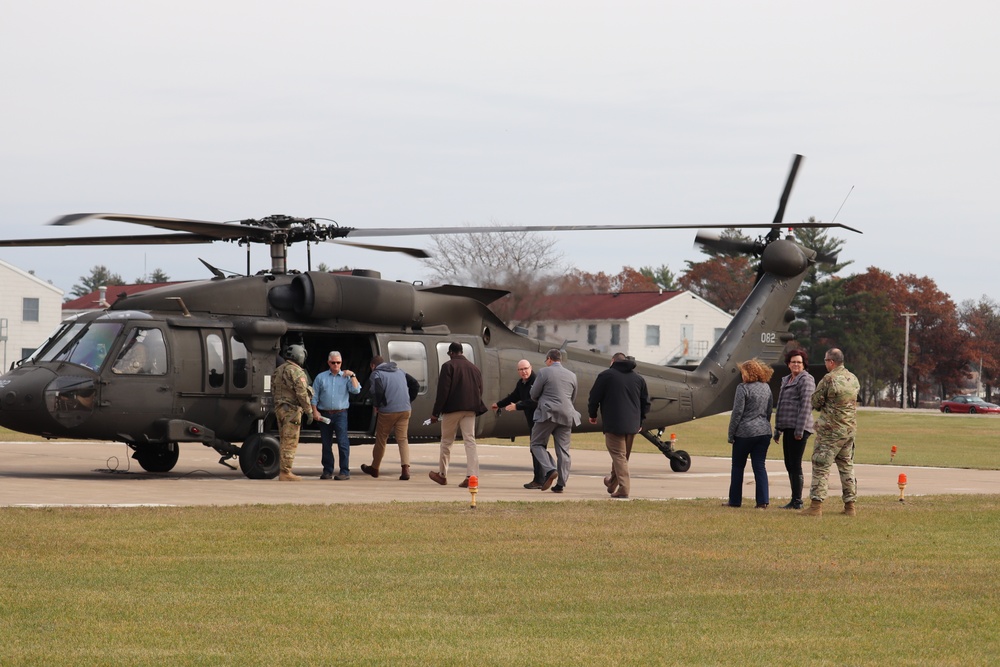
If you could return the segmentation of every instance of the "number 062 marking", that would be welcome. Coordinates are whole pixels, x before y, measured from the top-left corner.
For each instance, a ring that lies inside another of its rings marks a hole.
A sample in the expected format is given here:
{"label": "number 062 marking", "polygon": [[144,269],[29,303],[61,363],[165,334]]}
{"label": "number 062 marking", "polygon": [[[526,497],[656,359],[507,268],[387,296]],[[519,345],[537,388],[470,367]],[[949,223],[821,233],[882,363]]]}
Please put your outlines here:
{"label": "number 062 marking", "polygon": [[777,342],[777,334],[774,332],[765,332],[761,334],[761,342],[764,344],[773,344]]}

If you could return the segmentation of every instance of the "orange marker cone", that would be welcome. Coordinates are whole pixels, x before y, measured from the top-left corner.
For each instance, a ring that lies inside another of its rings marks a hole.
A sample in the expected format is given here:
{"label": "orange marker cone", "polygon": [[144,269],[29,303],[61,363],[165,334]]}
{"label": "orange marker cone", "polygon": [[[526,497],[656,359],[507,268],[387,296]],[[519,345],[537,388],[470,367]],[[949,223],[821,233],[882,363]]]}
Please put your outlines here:
{"label": "orange marker cone", "polygon": [[904,490],[907,483],[907,477],[905,473],[900,473],[898,479],[898,483],[897,483],[900,493],[899,498],[899,502],[905,502],[904,495]]}
{"label": "orange marker cone", "polygon": [[890,462],[892,462],[897,452],[897,446],[894,445],[891,447],[891,451]]}

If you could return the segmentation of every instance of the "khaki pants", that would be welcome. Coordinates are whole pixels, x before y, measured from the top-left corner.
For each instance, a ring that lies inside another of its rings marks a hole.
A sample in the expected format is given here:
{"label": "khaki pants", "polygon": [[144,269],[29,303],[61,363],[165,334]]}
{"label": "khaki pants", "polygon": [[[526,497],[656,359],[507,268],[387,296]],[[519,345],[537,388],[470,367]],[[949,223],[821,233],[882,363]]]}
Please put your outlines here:
{"label": "khaki pants", "polygon": [[390,433],[394,433],[399,450],[401,466],[410,466],[408,439],[408,427],[411,411],[387,413],[378,412],[373,453],[372,469],[378,470],[386,449],[387,441]]}
{"label": "khaki pants", "polygon": [[619,434],[605,433],[605,443],[612,460],[611,482],[610,486],[613,490],[617,485],[617,493],[625,495],[630,495],[630,480],[628,464],[628,457],[631,452],[635,434]]}
{"label": "khaki pants", "polygon": [[447,477],[452,444],[455,440],[457,431],[460,427],[464,441],[467,463],[467,476],[479,475],[479,467],[475,436],[475,411],[461,411],[441,414],[441,434],[439,471],[442,476]]}

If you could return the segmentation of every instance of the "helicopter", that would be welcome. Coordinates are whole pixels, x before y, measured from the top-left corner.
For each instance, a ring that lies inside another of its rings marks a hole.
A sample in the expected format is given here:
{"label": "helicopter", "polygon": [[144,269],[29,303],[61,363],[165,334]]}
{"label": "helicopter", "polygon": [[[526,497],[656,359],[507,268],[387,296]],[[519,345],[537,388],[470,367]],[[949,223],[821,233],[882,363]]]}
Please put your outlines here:
{"label": "helicopter", "polygon": [[[495,402],[517,382],[516,365],[521,358],[540,366],[552,344],[511,329],[487,307],[507,291],[456,285],[433,286],[384,280],[374,271],[355,270],[351,275],[287,269],[287,248],[294,243],[343,243],[368,249],[427,257],[422,249],[353,242],[345,239],[387,236],[589,230],[727,228],[733,225],[582,225],[386,228],[360,229],[281,215],[230,223],[122,214],[92,213],[66,215],[51,222],[58,227],[97,218],[173,231],[169,234],[2,240],[0,247],[205,243],[235,241],[248,247],[247,275],[229,276],[203,261],[214,277],[120,296],[105,310],[80,314],[64,321],[44,343],[0,378],[0,426],[48,438],[92,439],[125,443],[140,466],[148,472],[168,473],[178,462],[181,443],[199,443],[221,454],[220,462],[253,479],[273,479],[278,473],[280,454],[270,381],[284,349],[292,343],[302,345],[309,354],[305,367],[311,378],[322,369],[327,351],[338,350],[364,382],[374,355],[390,360],[418,380],[421,387],[412,407],[414,415],[431,414],[438,371],[452,342],[461,342],[466,356],[482,370],[485,404]],[[665,455],[673,472],[690,470],[690,456],[662,437],[666,427],[729,410],[740,378],[736,363],[754,356],[774,365],[781,358],[795,314],[789,306],[813,262],[835,261],[780,235],[784,210],[802,158],[795,155],[773,223],[743,225],[769,231],[752,243],[697,235],[702,246],[754,254],[760,262],[756,286],[698,367],[687,370],[639,362],[636,369],[646,380],[652,405],[641,433]],[[564,346],[564,365],[578,376],[577,410],[584,413],[590,386],[610,362],[604,355]],[[372,442],[376,415],[370,400],[360,399],[349,407],[348,429],[353,443]],[[529,434],[524,420],[477,419],[476,437],[512,438]],[[270,247],[271,267],[251,275],[249,248],[258,242]],[[416,418],[410,424],[411,441],[437,441],[439,428]],[[858,231],[838,223],[801,223],[798,227],[838,227]],[[601,431],[599,424],[583,423],[576,431]],[[302,439],[316,439],[317,431],[304,428]]]}

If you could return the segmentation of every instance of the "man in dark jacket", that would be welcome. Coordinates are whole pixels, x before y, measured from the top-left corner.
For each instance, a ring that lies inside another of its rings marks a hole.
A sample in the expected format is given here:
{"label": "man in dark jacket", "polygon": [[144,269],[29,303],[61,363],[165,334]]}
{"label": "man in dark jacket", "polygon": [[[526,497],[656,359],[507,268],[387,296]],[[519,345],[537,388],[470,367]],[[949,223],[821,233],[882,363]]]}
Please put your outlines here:
{"label": "man in dark jacket", "polygon": [[475,436],[475,418],[488,410],[482,400],[483,382],[480,370],[464,356],[462,343],[452,342],[448,350],[449,360],[443,364],[439,375],[436,400],[432,412],[431,422],[441,421],[441,432],[439,471],[430,471],[429,478],[441,485],[447,484],[447,475],[451,450],[458,428],[462,432],[467,460],[467,475],[459,487],[468,488],[469,476],[478,475],[478,459]]}
{"label": "man in dark jacket", "polygon": [[601,413],[606,445],[612,460],[612,474],[604,481],[613,498],[628,498],[630,490],[628,459],[635,435],[641,430],[642,423],[650,408],[647,386],[643,377],[634,371],[636,363],[621,353],[616,353],[612,358],[611,367],[598,375],[590,392],[588,404],[589,422],[597,425],[598,408]]}
{"label": "man in dark jacket", "polygon": [[[524,412],[529,430],[529,435],[534,423],[534,414],[537,403],[530,396],[530,390],[536,378],[529,361],[522,359],[517,364],[519,379],[513,391],[503,399],[495,403],[491,407],[492,411],[502,409],[509,411],[520,410]],[[524,484],[525,489],[540,489],[544,481],[540,463],[532,456],[533,470],[533,478],[531,482]]]}
{"label": "man in dark jacket", "polygon": [[377,416],[372,466],[361,465],[362,472],[376,478],[380,477],[379,469],[384,455],[389,434],[394,432],[399,451],[401,467],[400,480],[409,480],[410,460],[408,442],[408,426],[411,413],[410,405],[418,393],[419,385],[415,378],[404,372],[392,361],[385,362],[382,356],[374,356],[370,362],[371,372],[368,387]]}

